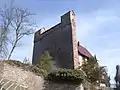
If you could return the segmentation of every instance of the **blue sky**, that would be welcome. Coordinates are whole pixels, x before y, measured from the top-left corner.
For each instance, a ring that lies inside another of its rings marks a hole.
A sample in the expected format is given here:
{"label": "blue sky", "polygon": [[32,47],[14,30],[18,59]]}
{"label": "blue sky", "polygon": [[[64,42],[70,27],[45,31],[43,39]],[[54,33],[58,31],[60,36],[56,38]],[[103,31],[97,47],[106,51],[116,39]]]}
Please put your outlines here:
{"label": "blue sky", "polygon": [[[60,22],[60,16],[69,11],[70,10],[74,10],[76,14],[77,22],[77,38],[83,46],[85,46],[92,54],[96,54],[98,58],[101,65],[107,65],[109,74],[110,74],[112,79],[111,82],[114,82],[113,77],[114,79],[115,71],[115,67],[118,63],[119,65],[120,55],[120,30],[120,0],[16,0],[15,5],[19,7],[28,8],[30,12],[36,13],[36,17],[35,15],[32,19],[37,23],[38,27],[39,28],[43,27],[48,28]],[[30,58],[30,60],[32,59],[33,39],[33,35],[21,39],[21,43],[24,44],[20,47],[16,48],[13,54],[12,59],[22,60],[26,57]],[[9,1],[10,0],[1,0],[0,3],[0,7],[2,7],[6,2],[8,5]]]}

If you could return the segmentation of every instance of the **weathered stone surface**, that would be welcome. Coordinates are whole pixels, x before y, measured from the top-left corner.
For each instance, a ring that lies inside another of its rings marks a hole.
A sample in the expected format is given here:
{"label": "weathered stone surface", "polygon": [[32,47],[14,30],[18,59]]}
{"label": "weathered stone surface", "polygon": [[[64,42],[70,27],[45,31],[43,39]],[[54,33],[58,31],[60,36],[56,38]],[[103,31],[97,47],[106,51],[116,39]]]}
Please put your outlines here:
{"label": "weathered stone surface", "polygon": [[[29,71],[26,71],[20,68],[6,64],[1,64],[5,67],[0,67],[0,69],[2,72],[0,75],[0,84],[2,84],[2,86],[6,84],[4,83],[8,82],[8,85],[7,83],[6,86],[3,87],[6,89],[13,83],[15,83],[7,90],[19,90],[20,86],[22,89],[23,90],[83,90],[83,88],[82,84],[80,85],[75,85],[59,83],[54,83],[49,81],[45,81],[42,77],[38,76],[37,76],[33,73]],[[103,88],[100,90],[112,90],[114,89],[107,88]],[[7,81],[11,81],[9,82]],[[90,90],[89,88],[88,90]],[[5,80],[2,80],[3,79]],[[26,88],[28,89],[25,89]]]}
{"label": "weathered stone surface", "polygon": [[8,82],[9,79],[10,82],[8,84],[11,84],[7,86],[6,84],[5,90],[7,88],[13,83],[14,83],[10,89],[7,90],[13,90],[13,88],[17,87],[16,88],[15,90],[19,90],[20,86],[22,88],[26,87],[24,88],[28,88],[25,90],[82,90],[80,85],[76,85],[62,84],[59,83],[59,84],[51,82],[45,81],[42,77],[38,76],[37,76],[33,73],[28,71],[24,71],[23,69],[13,66],[6,64],[4,64],[4,69],[2,69],[2,72],[3,72],[0,77],[1,77],[0,80],[3,78],[4,78],[4,81],[7,82]]}
{"label": "weathered stone surface", "polygon": [[70,11],[62,16],[61,17],[61,22],[53,27],[49,29],[45,32],[41,34],[40,35],[40,31],[38,31],[35,33],[34,42],[33,59],[32,63],[35,64],[39,63],[40,55],[46,50],[48,50],[54,58],[56,61],[56,65],[60,68],[72,68],[70,69],[77,68],[78,66],[78,47],[76,37],[76,26],[75,15],[73,11]]}
{"label": "weathered stone surface", "polygon": [[58,84],[51,82],[47,82],[46,81],[45,86],[43,90],[83,90],[82,86],[80,85],[74,85],[62,84]]}
{"label": "weathered stone surface", "polygon": [[[22,69],[14,66],[14,67],[10,65],[6,64],[5,63],[3,68],[2,66],[2,73],[0,77],[4,78],[4,81],[5,79],[7,83],[8,81],[8,80],[16,84],[22,88],[23,87],[28,88],[28,90],[42,90],[43,85],[44,81],[42,77],[37,76],[31,72],[27,71],[25,71]],[[20,87],[15,87],[18,88]],[[13,88],[15,88],[14,86]],[[7,86],[6,87],[7,89]]]}

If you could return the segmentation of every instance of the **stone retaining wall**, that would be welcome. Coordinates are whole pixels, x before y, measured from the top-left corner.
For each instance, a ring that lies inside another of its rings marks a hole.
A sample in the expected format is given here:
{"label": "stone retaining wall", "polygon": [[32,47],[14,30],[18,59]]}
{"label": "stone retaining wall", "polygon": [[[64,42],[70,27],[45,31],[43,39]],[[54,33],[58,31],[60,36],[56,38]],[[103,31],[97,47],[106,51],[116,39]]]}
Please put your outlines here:
{"label": "stone retaining wall", "polygon": [[[83,86],[81,85],[70,85],[66,84],[54,83],[49,81],[45,81],[42,77],[38,76],[37,76],[33,73],[29,71],[26,71],[19,67],[9,65],[5,63],[3,64],[4,63],[0,63],[0,77],[1,77],[5,79],[11,81],[9,82],[14,82],[15,84],[19,86],[23,86],[27,88],[27,89],[24,90],[83,90]],[[111,89],[104,89],[106,88],[102,89],[103,90],[113,90]],[[14,89],[16,90],[20,90],[21,89]],[[86,89],[89,90],[91,89]],[[15,86],[13,87],[15,88]]]}

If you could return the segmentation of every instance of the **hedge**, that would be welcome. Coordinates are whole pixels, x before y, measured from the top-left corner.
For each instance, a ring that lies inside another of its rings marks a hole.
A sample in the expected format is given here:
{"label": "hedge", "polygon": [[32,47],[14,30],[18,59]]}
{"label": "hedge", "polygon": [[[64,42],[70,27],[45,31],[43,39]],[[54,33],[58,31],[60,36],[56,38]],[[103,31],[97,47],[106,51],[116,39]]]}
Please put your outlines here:
{"label": "hedge", "polygon": [[82,82],[84,78],[84,73],[80,70],[67,69],[63,69],[61,68],[59,69],[55,70],[57,71],[51,72],[52,73],[48,74],[48,78],[47,79],[54,82],[64,83],[71,84],[78,84],[82,83]]}

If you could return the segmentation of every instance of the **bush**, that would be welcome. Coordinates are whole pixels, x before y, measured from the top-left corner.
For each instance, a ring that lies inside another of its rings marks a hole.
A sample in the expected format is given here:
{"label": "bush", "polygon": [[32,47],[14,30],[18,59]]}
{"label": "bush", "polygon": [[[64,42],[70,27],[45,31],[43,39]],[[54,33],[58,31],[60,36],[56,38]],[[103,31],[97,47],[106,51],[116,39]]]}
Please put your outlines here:
{"label": "bush", "polygon": [[71,84],[69,83],[74,84],[78,84],[82,83],[83,78],[84,80],[84,75],[82,71],[78,70],[66,69],[57,69],[57,71],[53,72],[52,71],[49,75],[48,73],[48,78],[47,79],[54,82],[68,83]]}
{"label": "bush", "polygon": [[51,69],[51,63],[52,57],[51,57],[49,52],[47,51],[45,51],[40,57],[40,62],[38,66],[39,66],[39,68],[43,69],[46,73],[50,73]]}

